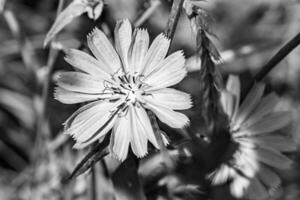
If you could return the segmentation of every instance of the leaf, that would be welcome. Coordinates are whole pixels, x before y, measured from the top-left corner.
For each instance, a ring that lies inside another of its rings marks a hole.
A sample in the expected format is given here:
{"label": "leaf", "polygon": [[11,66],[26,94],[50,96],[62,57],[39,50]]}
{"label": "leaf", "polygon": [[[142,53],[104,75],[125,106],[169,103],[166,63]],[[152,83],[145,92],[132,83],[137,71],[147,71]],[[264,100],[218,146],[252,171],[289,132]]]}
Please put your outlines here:
{"label": "leaf", "polygon": [[[12,91],[5,89],[0,89],[0,107],[4,106],[4,110],[6,110],[15,116],[25,127],[29,128],[33,128],[35,121],[35,115],[32,100],[28,97],[22,94]],[[2,110],[1,107],[0,110]]]}
{"label": "leaf", "polygon": [[62,181],[63,183],[67,183],[75,177],[76,177],[82,174],[91,168],[94,164],[100,160],[109,153],[107,146],[108,146],[109,138],[109,133],[102,142],[95,145],[89,152],[76,166],[71,174],[67,178]]}
{"label": "leaf", "polygon": [[86,12],[87,6],[87,4],[73,1],[70,5],[65,8],[58,16],[55,21],[48,33],[47,32],[46,38],[44,42],[44,47],[55,37],[57,33],[61,31],[65,26],[71,22],[77,17],[81,15]]}

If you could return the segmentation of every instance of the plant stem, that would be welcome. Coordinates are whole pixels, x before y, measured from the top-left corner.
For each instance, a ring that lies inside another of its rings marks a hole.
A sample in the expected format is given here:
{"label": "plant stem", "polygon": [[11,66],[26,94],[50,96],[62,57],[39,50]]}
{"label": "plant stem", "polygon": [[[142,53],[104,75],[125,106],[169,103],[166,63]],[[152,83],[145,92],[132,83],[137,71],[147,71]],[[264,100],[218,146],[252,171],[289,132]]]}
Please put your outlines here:
{"label": "plant stem", "polygon": [[[54,49],[51,44],[50,47],[50,49],[47,60],[46,69],[47,67],[47,72],[46,79],[43,85],[42,92],[42,109],[41,116],[43,120],[46,120],[47,110],[47,101],[49,93],[49,89],[51,80],[51,76],[54,66],[54,64],[58,54],[58,50]],[[64,2],[64,0],[59,0],[59,2],[57,10],[57,17],[59,14],[62,10]],[[56,39],[53,39],[51,43],[54,43],[52,42]]]}
{"label": "plant stem", "polygon": [[182,10],[182,8],[184,0],[173,0],[173,2],[170,15],[169,16],[167,26],[165,31],[165,35],[172,41],[178,22],[181,10]]}
{"label": "plant stem", "polygon": [[300,33],[299,33],[288,42],[271,58],[261,69],[254,77],[253,81],[250,82],[243,92],[242,97],[243,100],[245,96],[246,96],[256,81],[262,81],[267,74],[279,63],[293,50],[300,44]]}
{"label": "plant stem", "polygon": [[[51,43],[50,48],[45,69],[47,73],[46,74],[42,84],[42,93],[41,95],[37,97],[37,101],[40,101],[36,104],[37,110],[37,115],[38,119],[36,133],[36,137],[35,146],[33,151],[32,160],[37,160],[39,157],[36,155],[42,155],[41,151],[44,147],[44,140],[49,137],[50,132],[48,119],[47,118],[47,105],[48,101],[50,84],[51,80],[51,76],[54,66],[58,54],[58,50],[54,49],[52,46],[52,42]],[[58,16],[62,9],[64,2],[64,0],[59,0],[59,4],[57,10],[57,16]],[[55,40],[55,37],[54,39],[51,41],[56,41]],[[43,149],[46,150],[47,152],[47,149]]]}
{"label": "plant stem", "polygon": [[149,8],[147,8],[143,14],[138,18],[134,24],[135,27],[140,27],[153,13],[154,12],[155,12],[158,6],[161,5],[161,0],[152,0]]}
{"label": "plant stem", "polygon": [[96,167],[94,164],[91,168],[91,200],[97,200],[97,188],[96,173]]}

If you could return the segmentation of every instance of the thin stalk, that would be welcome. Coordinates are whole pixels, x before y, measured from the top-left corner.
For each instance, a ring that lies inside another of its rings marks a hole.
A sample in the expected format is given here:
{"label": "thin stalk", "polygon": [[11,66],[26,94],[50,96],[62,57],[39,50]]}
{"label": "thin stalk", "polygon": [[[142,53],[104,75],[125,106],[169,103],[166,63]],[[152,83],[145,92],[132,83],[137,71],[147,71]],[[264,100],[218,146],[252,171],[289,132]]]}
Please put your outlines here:
{"label": "thin stalk", "polygon": [[94,164],[91,168],[91,200],[97,200],[97,186],[96,171],[96,167]]}
{"label": "thin stalk", "polygon": [[256,81],[262,81],[269,72],[278,64],[292,51],[300,44],[300,33],[299,33],[288,42],[271,58],[261,69],[254,77],[253,81],[250,82],[243,92],[242,96],[243,98],[242,99],[246,96]]}
{"label": "thin stalk", "polygon": [[161,5],[161,0],[152,0],[150,5],[149,8],[147,8],[143,14],[138,18],[134,24],[135,27],[140,27],[146,20],[150,18],[150,17],[156,10],[159,5]]}
{"label": "thin stalk", "polygon": [[[44,119],[45,118],[47,114],[47,109],[46,111],[47,105],[47,101],[49,93],[49,88],[51,80],[51,76],[58,53],[58,50],[57,50],[52,47],[52,43],[55,41],[55,37],[51,42],[49,54],[48,55],[46,69],[47,67],[47,74],[46,79],[44,82],[43,88],[42,91],[42,110],[41,115]],[[59,2],[57,10],[57,17],[59,14],[62,10],[64,4],[64,0],[59,0]]]}
{"label": "thin stalk", "polygon": [[165,32],[165,34],[172,42],[175,32],[178,22],[179,18],[182,8],[184,0],[173,0],[173,2],[170,14],[168,20],[167,26]]}
{"label": "thin stalk", "polygon": [[[51,43],[49,52],[46,65],[45,68],[47,71],[47,75],[46,73],[45,78],[42,84],[42,93],[40,97],[38,97],[37,101],[41,101],[41,105],[37,104],[38,118],[36,136],[37,136],[35,145],[34,152],[32,159],[34,160],[38,159],[36,155],[37,154],[38,155],[40,151],[41,146],[39,145],[43,145],[43,139],[48,138],[50,133],[48,120],[47,117],[47,107],[49,92],[50,84],[51,80],[51,76],[58,53],[58,50],[54,49],[51,44],[55,41],[55,37]],[[57,17],[59,14],[62,10],[64,2],[64,0],[59,0],[59,2],[57,10]]]}

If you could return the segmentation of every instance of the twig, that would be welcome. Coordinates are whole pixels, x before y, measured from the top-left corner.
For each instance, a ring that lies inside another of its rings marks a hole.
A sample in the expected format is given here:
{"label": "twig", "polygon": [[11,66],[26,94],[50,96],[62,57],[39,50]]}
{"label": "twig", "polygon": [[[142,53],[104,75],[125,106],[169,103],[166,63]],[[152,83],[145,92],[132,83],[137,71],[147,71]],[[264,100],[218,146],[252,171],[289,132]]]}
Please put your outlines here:
{"label": "twig", "polygon": [[166,30],[165,31],[165,35],[172,41],[178,22],[179,18],[182,8],[184,0],[173,0],[173,2],[170,15],[169,16]]}
{"label": "twig", "polygon": [[152,0],[150,6],[151,7],[148,7],[144,13],[138,18],[134,24],[135,27],[140,27],[148,18],[149,20],[149,18],[160,4],[161,4],[161,0]]}
{"label": "twig", "polygon": [[262,81],[267,74],[279,63],[293,50],[300,44],[300,33],[299,33],[294,37],[279,50],[261,69],[254,77],[253,81],[251,81],[243,91],[242,96],[242,100],[246,96],[256,81]]}

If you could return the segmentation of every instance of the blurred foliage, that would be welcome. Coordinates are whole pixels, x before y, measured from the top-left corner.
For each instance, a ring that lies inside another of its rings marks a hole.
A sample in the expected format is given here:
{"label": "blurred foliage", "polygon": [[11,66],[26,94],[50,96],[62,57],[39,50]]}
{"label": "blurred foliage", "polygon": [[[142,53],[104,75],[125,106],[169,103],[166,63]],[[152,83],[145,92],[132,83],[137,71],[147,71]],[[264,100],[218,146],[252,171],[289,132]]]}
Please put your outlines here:
{"label": "blurred foliage", "polygon": [[[97,199],[134,199],[177,199],[233,199],[228,192],[227,186],[211,187],[203,177],[208,166],[204,161],[211,159],[201,146],[189,141],[189,133],[193,133],[203,146],[207,146],[209,141],[204,137],[203,120],[197,108],[185,112],[191,118],[192,126],[187,130],[182,131],[169,129],[162,124],[158,124],[170,138],[172,142],[167,150],[171,160],[175,161],[168,164],[163,154],[150,149],[150,155],[140,160],[131,157],[122,164],[108,156],[93,167],[95,177],[88,171],[68,184],[64,184],[62,180],[69,176],[75,166],[86,153],[72,150],[72,141],[62,134],[62,123],[78,106],[64,106],[53,99],[53,80],[57,71],[71,68],[63,60],[64,54],[59,51],[53,65],[53,72],[47,94],[43,94],[43,87],[48,77],[49,48],[43,48],[43,43],[47,32],[55,21],[58,4],[58,0],[8,0],[5,5],[0,18],[0,167],[0,199],[20,199],[24,200],[57,199],[90,199],[96,195]],[[296,0],[251,0],[212,0],[198,2],[212,17],[212,31],[216,37],[210,38],[221,52],[223,62],[216,65],[224,78],[230,73],[240,74],[243,87],[283,43],[300,31],[300,2]],[[116,20],[127,17],[133,22],[137,22],[149,7],[156,5],[142,25],[149,30],[151,38],[165,29],[172,1],[161,0],[159,4],[154,4],[155,0],[106,0],[104,4],[103,12],[98,19],[92,19],[82,12],[71,22],[67,21],[54,41],[66,47],[85,48],[85,36],[95,26],[99,27],[110,37]],[[268,90],[274,90],[282,96],[282,108],[292,110],[294,123],[284,131],[291,136],[299,145],[300,117],[300,67],[300,49],[298,48],[278,65],[265,80]],[[200,67],[199,60],[195,59],[196,38],[186,16],[181,15],[170,52],[183,48],[187,61],[187,67],[191,71],[184,81],[176,87],[192,94],[195,108],[199,106],[200,96],[198,71]],[[283,180],[283,186],[274,199],[284,199],[289,200],[300,199],[300,154],[289,155],[296,161],[291,171],[278,172]],[[203,160],[195,159],[192,154],[199,155]],[[65,1],[64,8],[72,2]],[[46,114],[46,118],[41,118],[42,113]],[[93,191],[92,185],[98,187]]]}

